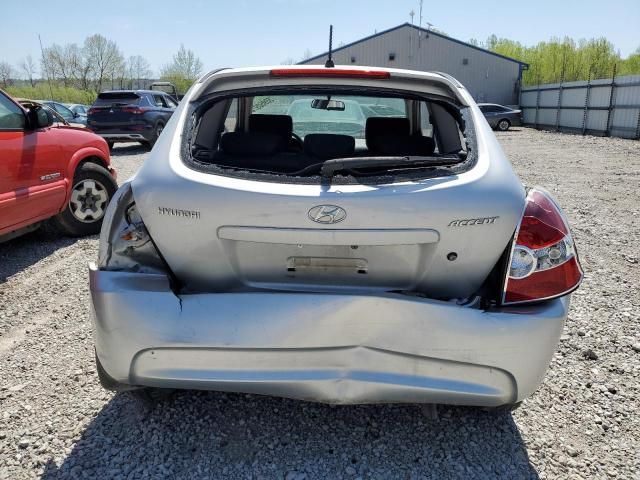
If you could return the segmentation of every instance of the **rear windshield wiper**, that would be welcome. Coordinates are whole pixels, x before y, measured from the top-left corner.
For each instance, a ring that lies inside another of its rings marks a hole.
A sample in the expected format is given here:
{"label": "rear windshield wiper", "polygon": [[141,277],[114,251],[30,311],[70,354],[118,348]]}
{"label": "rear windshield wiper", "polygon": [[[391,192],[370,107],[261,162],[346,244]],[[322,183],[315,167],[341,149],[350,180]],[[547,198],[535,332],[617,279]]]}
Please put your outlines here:
{"label": "rear windshield wiper", "polygon": [[465,160],[464,154],[457,154],[455,155],[433,156],[404,156],[382,157],[360,157],[333,159],[328,160],[321,164],[320,171],[321,178],[330,178],[334,176],[336,172],[341,171],[361,168],[392,167],[408,168],[423,167],[452,166]]}

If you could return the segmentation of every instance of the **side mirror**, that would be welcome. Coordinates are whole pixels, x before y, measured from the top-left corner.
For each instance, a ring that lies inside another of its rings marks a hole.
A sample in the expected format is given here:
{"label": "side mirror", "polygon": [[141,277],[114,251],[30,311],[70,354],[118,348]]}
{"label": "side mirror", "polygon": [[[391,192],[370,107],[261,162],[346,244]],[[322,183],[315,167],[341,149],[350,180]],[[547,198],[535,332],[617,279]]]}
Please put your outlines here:
{"label": "side mirror", "polygon": [[39,105],[29,108],[29,115],[30,123],[34,129],[45,128],[51,126],[54,122],[54,118],[52,113],[47,109]]}

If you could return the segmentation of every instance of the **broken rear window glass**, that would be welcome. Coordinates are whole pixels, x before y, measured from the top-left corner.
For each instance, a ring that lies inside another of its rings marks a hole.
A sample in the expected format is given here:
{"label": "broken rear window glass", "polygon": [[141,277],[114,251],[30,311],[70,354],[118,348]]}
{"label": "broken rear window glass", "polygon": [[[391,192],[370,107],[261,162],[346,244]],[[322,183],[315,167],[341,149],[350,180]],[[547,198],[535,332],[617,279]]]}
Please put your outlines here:
{"label": "broken rear window glass", "polygon": [[[191,147],[192,156],[195,161],[226,168],[256,173],[298,176],[329,175],[371,175],[393,171],[422,169],[435,166],[447,167],[462,162],[466,157],[464,135],[460,128],[459,113],[448,107],[428,101],[410,98],[323,93],[262,95],[233,97],[214,102],[200,110]],[[337,160],[349,160],[340,165]]]}

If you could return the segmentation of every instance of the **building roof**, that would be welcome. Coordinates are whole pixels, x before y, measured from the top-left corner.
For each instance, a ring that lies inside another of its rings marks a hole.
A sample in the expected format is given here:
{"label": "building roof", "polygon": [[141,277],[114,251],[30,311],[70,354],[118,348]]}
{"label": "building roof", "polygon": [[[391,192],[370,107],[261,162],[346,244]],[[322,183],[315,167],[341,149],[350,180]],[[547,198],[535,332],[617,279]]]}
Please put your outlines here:
{"label": "building roof", "polygon": [[[427,33],[465,46],[485,53],[491,55],[528,67],[529,65],[526,63],[513,58],[502,55],[477,46],[448,36],[429,29],[416,26],[407,22],[391,28],[374,34],[355,41],[337,48],[333,49],[334,53],[348,48],[352,46],[386,34],[404,27],[409,27],[419,31]],[[302,64],[319,59],[328,55],[328,51],[304,60],[298,63]]]}

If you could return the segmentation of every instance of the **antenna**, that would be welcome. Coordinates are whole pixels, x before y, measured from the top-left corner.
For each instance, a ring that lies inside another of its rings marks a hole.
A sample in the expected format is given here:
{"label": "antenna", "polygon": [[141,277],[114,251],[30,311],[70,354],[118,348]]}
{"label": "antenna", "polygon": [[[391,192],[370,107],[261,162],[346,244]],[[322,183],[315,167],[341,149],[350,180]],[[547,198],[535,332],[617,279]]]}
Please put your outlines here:
{"label": "antenna", "polygon": [[329,45],[328,58],[325,64],[326,69],[327,68],[331,68],[335,67],[335,65],[332,58],[332,43],[333,29],[333,25],[330,25],[329,41]]}

